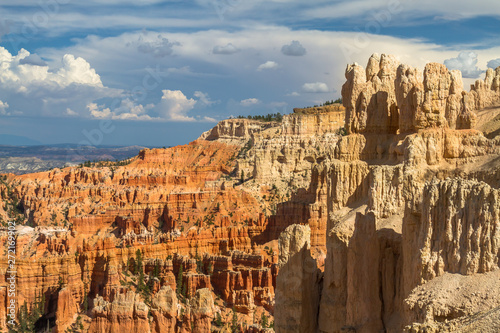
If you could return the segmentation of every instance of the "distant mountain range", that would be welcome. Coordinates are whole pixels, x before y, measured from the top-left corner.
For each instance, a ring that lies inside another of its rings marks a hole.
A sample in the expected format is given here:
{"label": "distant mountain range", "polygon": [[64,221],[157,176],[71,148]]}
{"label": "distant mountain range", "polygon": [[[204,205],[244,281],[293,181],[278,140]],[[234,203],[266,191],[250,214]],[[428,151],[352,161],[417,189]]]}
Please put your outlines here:
{"label": "distant mountain range", "polygon": [[[40,145],[28,144],[30,139],[25,140],[26,144],[22,145],[8,145],[1,139],[7,137],[4,135],[0,135],[0,173],[11,173],[20,174],[43,171],[58,167],[62,167],[76,165],[86,161],[119,160],[123,160],[137,155],[139,151],[148,147],[140,146],[129,146],[125,147],[117,146],[82,146],[75,144]],[[21,139],[13,138],[19,143],[23,137],[16,137]]]}
{"label": "distant mountain range", "polygon": [[14,135],[4,134],[0,134],[0,145],[6,145],[21,146],[38,145],[43,144],[40,142],[27,137]]}

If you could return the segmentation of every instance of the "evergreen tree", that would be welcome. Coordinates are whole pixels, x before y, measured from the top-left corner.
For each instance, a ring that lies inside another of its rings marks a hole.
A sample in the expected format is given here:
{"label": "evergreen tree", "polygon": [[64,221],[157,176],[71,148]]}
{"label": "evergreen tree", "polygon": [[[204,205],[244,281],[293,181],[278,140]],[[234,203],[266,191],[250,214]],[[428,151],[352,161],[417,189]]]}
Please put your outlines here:
{"label": "evergreen tree", "polygon": [[233,313],[231,323],[231,330],[233,333],[238,332],[239,325],[238,324],[238,317],[236,312],[234,308],[232,309]]}
{"label": "evergreen tree", "polygon": [[179,270],[177,278],[177,285],[176,292],[178,295],[182,295],[183,285],[183,280],[182,282],[183,274],[183,266],[181,263]]}
{"label": "evergreen tree", "polygon": [[262,328],[268,328],[268,319],[264,312],[263,311],[261,318],[261,324]]}
{"label": "evergreen tree", "polygon": [[85,313],[88,311],[88,295],[87,291],[86,291],[88,287],[87,283],[84,283],[84,296],[83,305],[83,309]]}
{"label": "evergreen tree", "polygon": [[134,273],[137,274],[141,271],[143,271],[143,262],[142,253],[140,249],[139,248],[136,252],[136,256]]}
{"label": "evergreen tree", "polygon": [[222,324],[223,326],[221,315],[219,311],[216,316],[216,318],[215,322],[216,326],[221,327],[222,327]]}

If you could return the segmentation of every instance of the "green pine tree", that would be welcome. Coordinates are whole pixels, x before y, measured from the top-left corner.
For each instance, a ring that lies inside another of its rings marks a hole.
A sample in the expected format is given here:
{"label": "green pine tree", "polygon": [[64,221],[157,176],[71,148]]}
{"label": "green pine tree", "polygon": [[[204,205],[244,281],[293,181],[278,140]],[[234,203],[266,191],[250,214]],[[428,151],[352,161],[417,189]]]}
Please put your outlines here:
{"label": "green pine tree", "polygon": [[238,332],[239,327],[238,322],[238,317],[236,312],[234,308],[232,310],[233,313],[231,323],[231,331],[234,333]]}
{"label": "green pine tree", "polygon": [[183,266],[181,263],[179,270],[177,278],[177,285],[176,292],[178,295],[182,295],[183,285],[183,280],[182,282],[183,274]]}
{"label": "green pine tree", "polygon": [[263,311],[261,318],[261,324],[262,328],[268,328],[268,319],[264,312]]}

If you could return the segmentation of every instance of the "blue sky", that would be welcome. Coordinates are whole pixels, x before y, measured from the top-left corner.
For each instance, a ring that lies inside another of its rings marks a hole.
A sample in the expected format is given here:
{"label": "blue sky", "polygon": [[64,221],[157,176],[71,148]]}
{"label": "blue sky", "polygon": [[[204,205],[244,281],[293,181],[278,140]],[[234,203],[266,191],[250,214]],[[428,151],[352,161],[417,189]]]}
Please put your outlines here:
{"label": "blue sky", "polygon": [[372,53],[388,53],[396,55],[402,62],[421,68],[428,62],[443,62],[451,69],[462,69],[466,85],[483,76],[486,68],[500,65],[500,2],[496,0],[475,1],[382,0],[326,1],[265,0],[195,0],[191,1],[71,0],[2,0],[0,7],[0,134],[16,134],[47,143],[84,143],[97,144],[167,146],[187,143],[229,116],[266,114],[272,112],[290,113],[293,108],[321,103],[339,97],[347,63],[356,62],[364,65]]}

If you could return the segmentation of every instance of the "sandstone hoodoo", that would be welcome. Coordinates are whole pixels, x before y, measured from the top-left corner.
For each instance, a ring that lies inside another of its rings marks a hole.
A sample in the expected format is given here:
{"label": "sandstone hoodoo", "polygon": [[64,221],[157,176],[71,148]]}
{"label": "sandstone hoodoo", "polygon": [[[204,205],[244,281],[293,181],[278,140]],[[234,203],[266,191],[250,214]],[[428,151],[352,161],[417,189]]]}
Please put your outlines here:
{"label": "sandstone hoodoo", "polygon": [[[0,234],[3,244],[9,240],[8,220],[16,222],[16,294],[18,323],[32,331],[139,332],[495,332],[500,331],[500,297],[497,293],[500,279],[500,141],[498,119],[500,111],[500,68],[486,71],[485,80],[478,80],[467,93],[464,89],[461,73],[431,62],[422,71],[400,63],[395,56],[372,55],[366,69],[356,64],[348,66],[342,92],[343,103],[300,109],[278,120],[226,119],[191,144],[165,149],[146,149],[125,162],[79,166],[26,175],[2,175],[0,179],[0,215],[3,225]],[[0,328],[7,330],[8,258],[0,257]]]}

